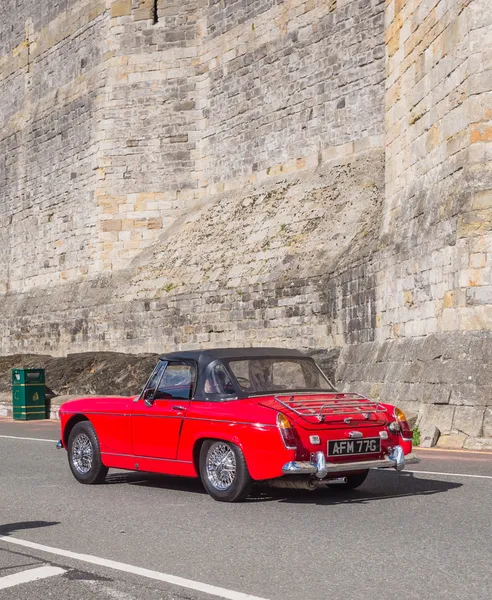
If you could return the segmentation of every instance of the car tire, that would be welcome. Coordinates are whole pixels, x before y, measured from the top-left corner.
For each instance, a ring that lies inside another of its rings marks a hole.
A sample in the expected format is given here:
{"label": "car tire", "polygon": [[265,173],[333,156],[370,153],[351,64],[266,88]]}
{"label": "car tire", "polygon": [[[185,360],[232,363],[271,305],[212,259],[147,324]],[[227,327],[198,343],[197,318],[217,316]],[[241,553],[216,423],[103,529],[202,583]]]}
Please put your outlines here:
{"label": "car tire", "polygon": [[328,486],[330,490],[352,490],[357,488],[364,483],[369,473],[369,469],[364,471],[365,472],[353,474],[346,477],[347,481],[344,483],[330,485]]}
{"label": "car tire", "polygon": [[99,442],[94,427],[89,421],[83,421],[76,424],[70,433],[68,441],[68,459],[71,471],[74,476],[80,483],[87,484],[96,484],[104,482],[108,468],[102,464]]}
{"label": "car tire", "polygon": [[233,443],[220,440],[208,440],[203,443],[200,451],[199,464],[200,477],[206,490],[213,499],[224,502],[238,502],[246,498],[252,490],[253,482],[248,470],[244,456],[240,448]]}

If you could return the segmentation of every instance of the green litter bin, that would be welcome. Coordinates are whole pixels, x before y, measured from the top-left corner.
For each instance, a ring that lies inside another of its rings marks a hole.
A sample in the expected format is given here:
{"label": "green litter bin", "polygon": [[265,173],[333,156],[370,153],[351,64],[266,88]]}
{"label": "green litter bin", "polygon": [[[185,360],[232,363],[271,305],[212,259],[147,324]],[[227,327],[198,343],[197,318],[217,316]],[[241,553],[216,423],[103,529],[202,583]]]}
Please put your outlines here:
{"label": "green litter bin", "polygon": [[45,381],[45,373],[44,369],[36,369],[12,369],[12,392],[13,414],[14,420],[29,420],[46,419]]}

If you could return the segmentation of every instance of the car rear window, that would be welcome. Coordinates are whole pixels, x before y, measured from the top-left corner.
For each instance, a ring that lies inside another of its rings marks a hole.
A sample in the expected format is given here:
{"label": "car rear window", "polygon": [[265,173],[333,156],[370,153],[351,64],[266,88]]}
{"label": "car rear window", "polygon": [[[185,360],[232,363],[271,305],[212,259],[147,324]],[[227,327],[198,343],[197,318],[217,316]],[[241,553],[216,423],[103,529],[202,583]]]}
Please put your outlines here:
{"label": "car rear window", "polygon": [[250,359],[234,360],[229,362],[230,368],[242,390],[251,393],[294,391],[334,391],[333,386],[311,359],[260,358],[258,359]]}

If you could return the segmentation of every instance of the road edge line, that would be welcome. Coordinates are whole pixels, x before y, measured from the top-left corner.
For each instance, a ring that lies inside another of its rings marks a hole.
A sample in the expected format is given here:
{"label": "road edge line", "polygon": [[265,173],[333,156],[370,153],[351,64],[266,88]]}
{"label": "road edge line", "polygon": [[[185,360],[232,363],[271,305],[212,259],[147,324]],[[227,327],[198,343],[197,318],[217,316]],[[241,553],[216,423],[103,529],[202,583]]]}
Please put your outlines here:
{"label": "road edge line", "polygon": [[2,435],[0,433],[0,438],[11,439],[23,440],[36,441],[47,442],[51,443],[56,444],[57,440],[51,440],[39,438],[23,437],[16,436]]}
{"label": "road edge line", "polygon": [[475,478],[488,479],[492,479],[492,476],[488,475],[468,474],[455,473],[443,472],[423,471],[419,470],[409,470],[405,469],[402,473],[413,473],[420,474],[437,475],[455,477],[466,477]]}
{"label": "road edge line", "polygon": [[91,555],[83,554],[56,548],[21,539],[8,536],[0,536],[0,541],[26,547],[32,549],[100,566],[119,571],[136,575],[204,593],[229,600],[266,600],[266,599],[216,586],[140,567]]}
{"label": "road edge line", "polygon": [[49,565],[45,565],[37,568],[20,571],[0,578],[0,590],[7,589],[19,585],[32,582],[37,581],[62,574],[66,572],[66,569]]}

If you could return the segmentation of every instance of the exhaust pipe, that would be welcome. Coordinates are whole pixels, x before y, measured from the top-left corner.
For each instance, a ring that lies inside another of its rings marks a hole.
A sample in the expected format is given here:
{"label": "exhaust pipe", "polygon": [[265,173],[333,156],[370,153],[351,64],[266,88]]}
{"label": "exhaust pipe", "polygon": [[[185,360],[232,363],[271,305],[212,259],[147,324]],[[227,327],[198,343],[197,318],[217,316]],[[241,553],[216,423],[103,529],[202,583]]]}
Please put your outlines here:
{"label": "exhaust pipe", "polygon": [[278,478],[269,480],[265,482],[270,486],[276,488],[293,489],[309,491],[313,491],[322,486],[341,484],[347,483],[347,477],[342,477],[320,480],[315,477],[310,478],[302,477],[286,477],[284,478]]}
{"label": "exhaust pipe", "polygon": [[347,477],[337,477],[339,478],[326,479],[321,481],[320,480],[318,485],[330,485],[343,484],[347,483]]}

